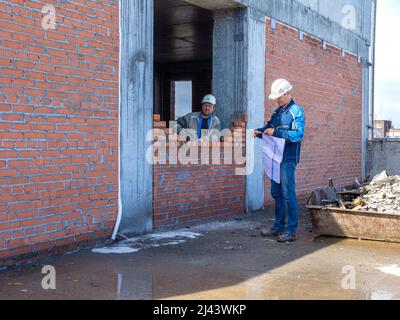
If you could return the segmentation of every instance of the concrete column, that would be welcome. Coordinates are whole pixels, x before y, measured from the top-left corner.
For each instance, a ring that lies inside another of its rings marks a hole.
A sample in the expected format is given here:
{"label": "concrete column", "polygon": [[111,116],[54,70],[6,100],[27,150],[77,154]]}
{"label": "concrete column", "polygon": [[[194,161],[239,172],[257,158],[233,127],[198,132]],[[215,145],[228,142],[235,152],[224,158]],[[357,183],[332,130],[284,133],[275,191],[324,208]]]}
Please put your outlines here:
{"label": "concrete column", "polygon": [[153,0],[120,0],[121,30],[120,38],[121,44],[120,98],[120,215],[121,219],[118,232],[125,234],[142,234],[152,231],[153,199],[153,166],[146,161],[146,152],[152,143],[146,141],[146,135],[153,127]]}
{"label": "concrete column", "polygon": [[[265,54],[266,44],[265,39],[266,35],[265,16],[250,8],[239,8],[237,9],[216,11],[214,17],[214,43],[213,66],[213,91],[217,98],[217,112],[220,117],[224,127],[229,127],[232,115],[244,113],[248,114],[248,130],[260,127],[264,125],[265,73]],[[246,193],[246,199],[247,211],[255,211],[263,208],[264,200],[263,166],[260,142],[258,140],[254,149],[254,139],[249,137],[247,143],[247,155],[248,171]]]}
{"label": "concrete column", "polygon": [[[246,105],[248,117],[248,129],[260,128],[264,125],[265,111],[265,69],[266,63],[265,59],[266,53],[266,19],[265,15],[253,9],[247,9],[247,19],[246,32],[248,36],[247,55],[246,86],[247,94],[247,101]],[[250,147],[254,141],[252,137],[247,136],[247,159],[254,155],[254,170],[247,177],[246,194],[248,211],[255,211],[264,208],[264,171],[261,144],[260,140],[256,138],[254,152]]]}

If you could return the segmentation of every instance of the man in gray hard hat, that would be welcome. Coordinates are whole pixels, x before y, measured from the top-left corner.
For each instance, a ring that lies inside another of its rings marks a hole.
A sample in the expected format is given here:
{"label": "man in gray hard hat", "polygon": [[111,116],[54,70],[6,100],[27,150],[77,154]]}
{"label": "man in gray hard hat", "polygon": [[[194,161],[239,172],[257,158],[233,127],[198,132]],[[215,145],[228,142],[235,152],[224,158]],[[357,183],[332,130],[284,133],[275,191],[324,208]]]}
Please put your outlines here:
{"label": "man in gray hard hat", "polygon": [[[305,115],[304,111],[299,105],[295,103],[292,97],[293,86],[286,79],[278,79],[273,83],[271,91],[270,99],[275,100],[279,107],[273,114],[271,119],[265,127],[257,129],[253,132],[253,137],[257,137],[262,139],[263,134],[280,138],[286,140],[282,164],[280,169],[281,179],[281,184],[271,181],[271,192],[275,202],[275,207],[276,221],[271,230],[264,229],[261,233],[265,236],[277,236],[279,242],[291,242],[296,240],[296,236],[298,225],[299,208],[295,185],[295,173],[297,165],[300,161],[301,143],[303,139],[305,127]],[[286,213],[288,218],[286,223]]]}
{"label": "man in gray hard hat", "polygon": [[216,99],[214,95],[208,94],[203,98],[202,103],[202,111],[200,112],[190,113],[178,119],[175,127],[175,131],[179,134],[184,130],[186,135],[192,140],[215,141],[220,141],[221,122],[215,113],[216,105]]}

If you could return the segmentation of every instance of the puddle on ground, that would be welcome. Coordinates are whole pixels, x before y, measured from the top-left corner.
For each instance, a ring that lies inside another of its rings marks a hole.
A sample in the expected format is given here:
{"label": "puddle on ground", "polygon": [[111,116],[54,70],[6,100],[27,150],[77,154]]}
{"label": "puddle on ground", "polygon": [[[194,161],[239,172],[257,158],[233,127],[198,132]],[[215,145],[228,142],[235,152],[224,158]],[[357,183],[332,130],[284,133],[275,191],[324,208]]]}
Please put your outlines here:
{"label": "puddle on ground", "polygon": [[359,289],[353,290],[344,290],[335,278],[328,275],[320,277],[313,275],[296,276],[296,273],[290,274],[275,274],[267,273],[252,277],[248,277],[238,274],[228,274],[217,272],[206,272],[202,270],[177,270],[177,273],[163,273],[139,272],[135,274],[128,272],[120,272],[115,279],[116,299],[125,300],[171,299],[184,300],[212,300],[216,299],[233,300],[307,300],[320,299],[333,300],[337,299],[352,300],[368,299],[373,300],[392,300],[400,298],[388,290],[371,290],[368,286],[364,288],[370,292]]}
{"label": "puddle on ground", "polygon": [[390,292],[381,290],[373,292],[372,292],[371,296],[371,300],[392,300],[394,299],[394,295]]}
{"label": "puddle on ground", "polygon": [[[243,228],[244,224],[237,222],[228,224],[213,224],[207,227],[187,229],[131,238],[103,248],[98,248],[92,252],[111,253],[132,253],[156,247],[177,245],[191,241],[188,250],[162,250],[155,252],[149,251],[139,255],[117,255],[95,254],[88,252],[60,258],[54,265],[57,270],[57,288],[54,292],[42,290],[41,284],[44,276],[39,268],[24,273],[8,274],[6,278],[0,278],[0,299],[99,299],[140,300],[144,299],[221,300],[308,300],[317,299],[336,300],[366,299],[379,300],[400,299],[400,266],[399,245],[359,241],[324,238],[314,241],[302,240],[289,247],[271,243],[265,239],[227,232],[218,235],[217,231],[222,229],[233,230]],[[354,266],[356,270],[356,290],[345,290],[341,285],[344,276],[341,269],[346,265]],[[222,250],[226,242],[235,243],[241,238],[246,246],[247,250]],[[245,227],[246,235],[250,228]]]}
{"label": "puddle on ground", "polygon": [[0,299],[10,298],[35,299],[105,299],[128,300],[174,299],[183,300],[282,300],[342,299],[347,300],[355,299],[388,300],[399,299],[400,296],[389,289],[383,289],[385,284],[378,281],[379,289],[374,289],[377,285],[376,279],[372,279],[370,283],[374,287],[369,287],[367,283],[363,289],[351,290],[344,290],[340,287],[340,283],[334,274],[328,273],[320,275],[314,275],[307,273],[300,274],[294,270],[287,272],[282,270],[269,272],[253,276],[236,273],[225,273],[214,270],[207,270],[196,268],[177,268],[173,270],[157,271],[157,265],[146,270],[140,270],[128,268],[115,272],[112,268],[90,274],[69,274],[57,273],[57,291],[45,291],[40,288],[41,279],[38,275],[35,279],[27,278],[20,282],[7,281],[6,287],[0,288]]}
{"label": "puddle on ground", "polygon": [[389,275],[393,275],[397,277],[400,277],[400,269],[399,265],[386,265],[388,266],[383,266],[376,268],[380,271],[384,273]]}

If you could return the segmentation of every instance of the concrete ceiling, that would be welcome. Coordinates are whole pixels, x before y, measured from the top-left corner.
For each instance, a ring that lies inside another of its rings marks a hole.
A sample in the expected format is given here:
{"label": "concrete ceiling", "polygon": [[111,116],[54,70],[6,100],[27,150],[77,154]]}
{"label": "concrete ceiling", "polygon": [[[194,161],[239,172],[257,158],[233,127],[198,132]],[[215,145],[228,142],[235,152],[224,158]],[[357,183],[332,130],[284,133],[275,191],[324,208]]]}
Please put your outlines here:
{"label": "concrete ceiling", "polygon": [[161,63],[182,62],[187,61],[212,60],[212,53],[213,13],[210,11],[181,0],[155,0],[155,32],[154,36],[155,48],[155,63]]}
{"label": "concrete ceiling", "polygon": [[185,1],[197,6],[201,7],[205,9],[212,10],[229,9],[239,7],[243,6],[238,2],[242,2],[243,1],[225,0],[185,0]]}

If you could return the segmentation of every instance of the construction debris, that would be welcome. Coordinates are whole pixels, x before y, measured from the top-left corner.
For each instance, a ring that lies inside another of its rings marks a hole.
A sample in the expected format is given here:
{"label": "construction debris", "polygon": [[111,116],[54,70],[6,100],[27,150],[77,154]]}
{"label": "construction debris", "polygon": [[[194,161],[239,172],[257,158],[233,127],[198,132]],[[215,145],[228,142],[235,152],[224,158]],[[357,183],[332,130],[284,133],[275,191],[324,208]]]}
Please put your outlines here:
{"label": "construction debris", "polygon": [[345,209],[355,211],[368,211],[378,213],[400,214],[400,176],[388,176],[387,172],[383,171],[380,175],[375,176],[371,183],[362,185],[356,180],[356,182],[353,186],[337,188],[333,188],[331,187],[314,192],[310,198],[311,204],[316,205],[321,205],[325,207]]}
{"label": "construction debris", "polygon": [[400,214],[400,176],[388,176],[387,172],[385,171],[375,177],[370,184],[362,188],[361,189],[363,195],[362,199],[364,203],[360,203],[361,207],[361,210],[368,211],[376,211],[384,213],[395,213]]}

